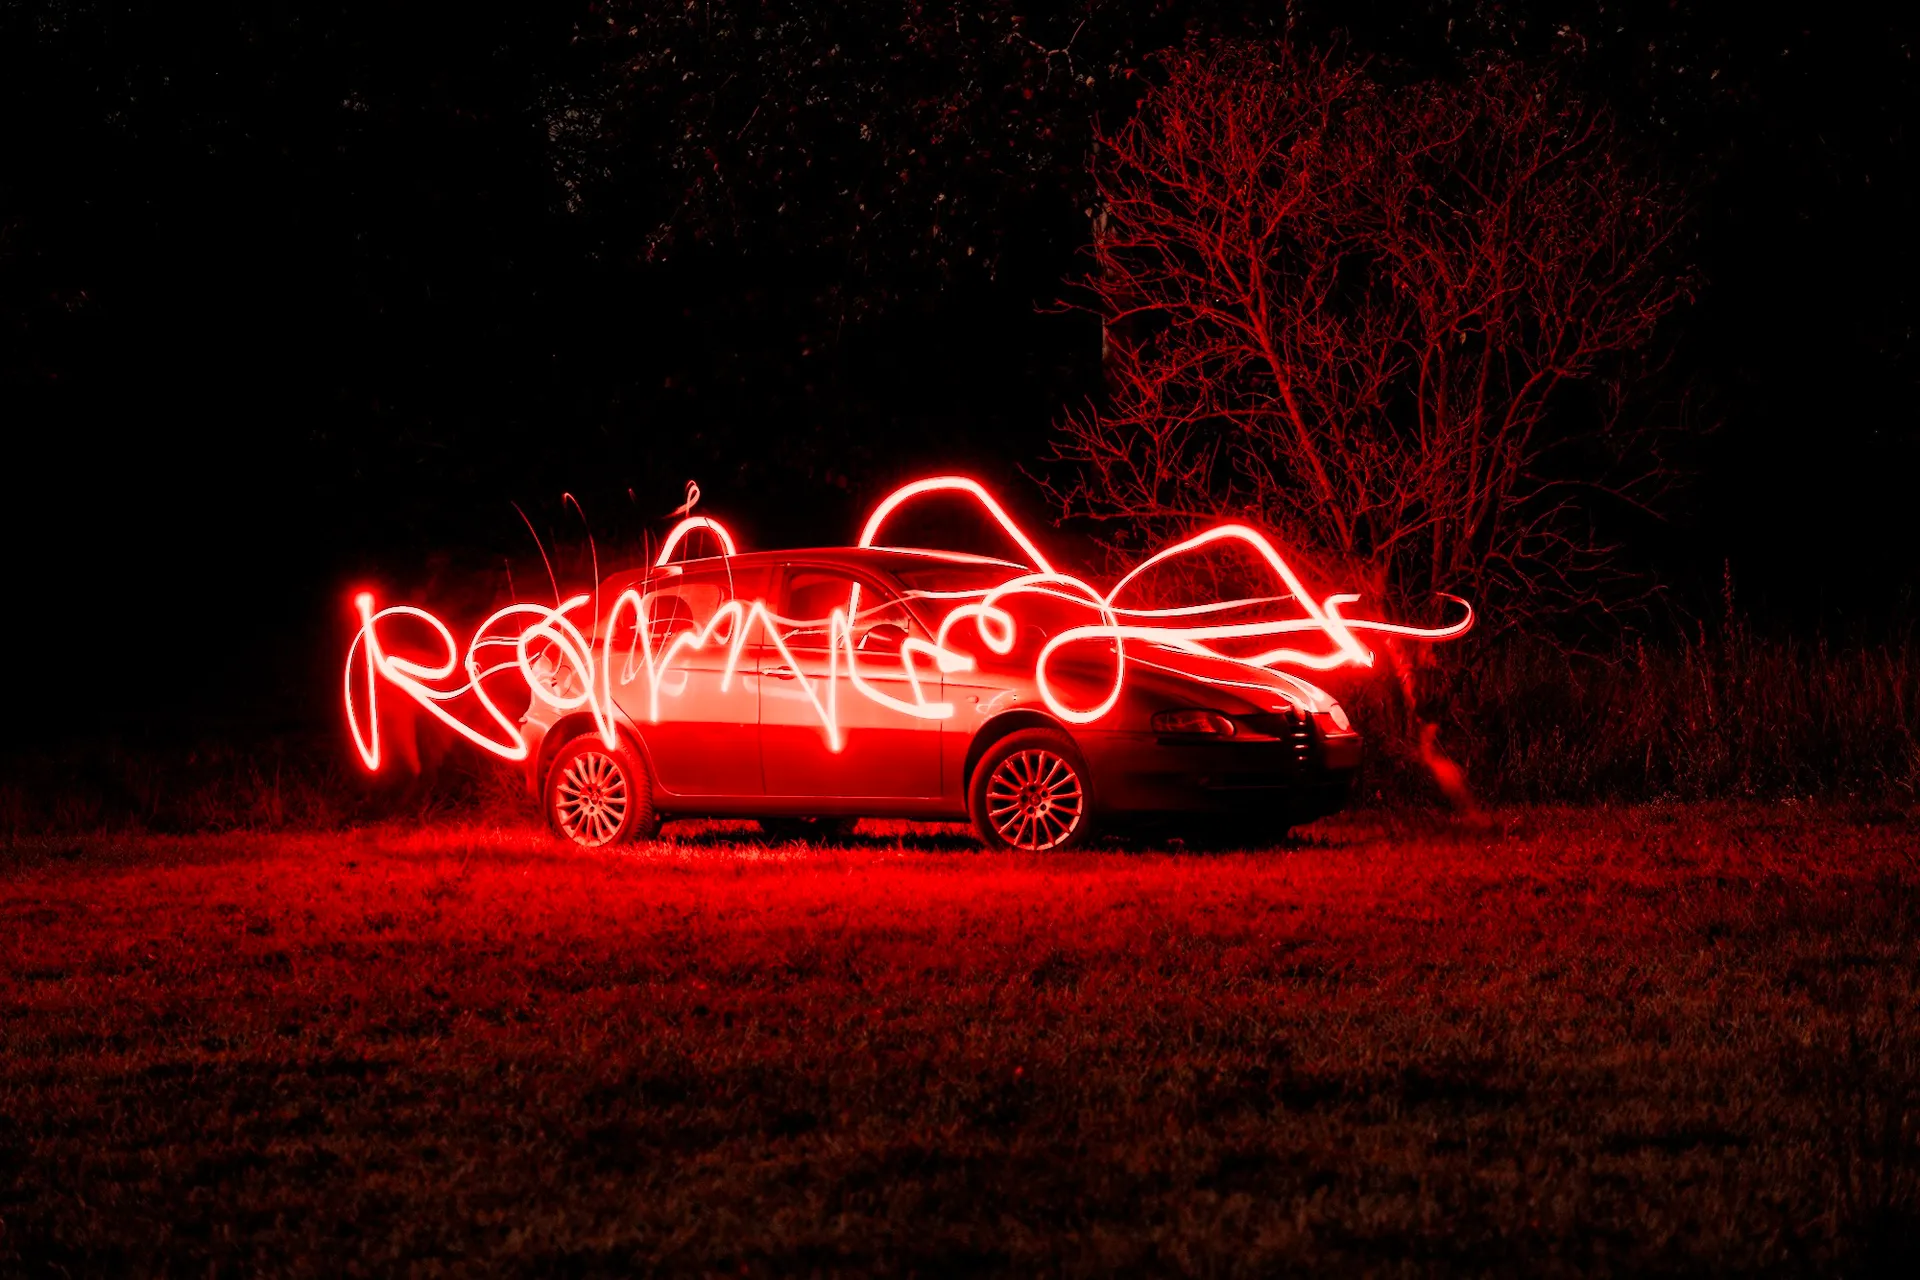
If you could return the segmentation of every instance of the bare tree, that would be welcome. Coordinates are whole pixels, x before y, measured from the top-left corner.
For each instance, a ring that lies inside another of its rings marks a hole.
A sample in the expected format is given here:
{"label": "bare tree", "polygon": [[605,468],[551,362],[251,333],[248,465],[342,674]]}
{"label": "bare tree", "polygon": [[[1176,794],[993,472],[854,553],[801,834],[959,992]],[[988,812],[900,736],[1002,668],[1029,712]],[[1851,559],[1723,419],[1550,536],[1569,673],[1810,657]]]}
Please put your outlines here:
{"label": "bare tree", "polygon": [[1635,501],[1657,470],[1635,456],[1616,407],[1660,319],[1688,294],[1689,280],[1668,266],[1677,220],[1674,192],[1633,168],[1610,117],[1569,95],[1552,76],[1495,64],[1461,80],[1386,87],[1361,65],[1264,46],[1225,44],[1178,53],[1125,127],[1101,140],[1097,176],[1104,211],[1080,301],[1105,324],[1110,400],[1058,427],[1054,495],[1066,511],[1102,522],[1108,547],[1121,555],[1228,513],[1256,519],[1280,532],[1329,581],[1354,584],[1388,606],[1419,611],[1440,590],[1465,594],[1511,618],[1590,596],[1605,555],[1589,522],[1595,489]]}

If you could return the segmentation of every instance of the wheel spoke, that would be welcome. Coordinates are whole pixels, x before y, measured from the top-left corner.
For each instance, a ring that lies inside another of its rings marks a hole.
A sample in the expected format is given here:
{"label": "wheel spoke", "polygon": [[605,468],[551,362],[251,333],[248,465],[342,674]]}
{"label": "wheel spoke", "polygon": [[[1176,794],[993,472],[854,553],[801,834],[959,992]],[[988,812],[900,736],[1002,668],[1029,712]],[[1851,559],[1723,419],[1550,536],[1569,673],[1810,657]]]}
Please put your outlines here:
{"label": "wheel spoke", "polygon": [[556,779],[553,813],[561,832],[580,845],[592,847],[607,844],[618,836],[628,817],[630,797],[628,777],[619,760],[603,751],[587,750],[569,760]]}
{"label": "wheel spoke", "polygon": [[1078,827],[1084,814],[1084,791],[1074,764],[1059,754],[1045,749],[1028,749],[1011,754],[996,767],[985,788],[986,815],[991,827],[1010,846],[1027,851],[1041,851],[1054,848],[1066,841]]}

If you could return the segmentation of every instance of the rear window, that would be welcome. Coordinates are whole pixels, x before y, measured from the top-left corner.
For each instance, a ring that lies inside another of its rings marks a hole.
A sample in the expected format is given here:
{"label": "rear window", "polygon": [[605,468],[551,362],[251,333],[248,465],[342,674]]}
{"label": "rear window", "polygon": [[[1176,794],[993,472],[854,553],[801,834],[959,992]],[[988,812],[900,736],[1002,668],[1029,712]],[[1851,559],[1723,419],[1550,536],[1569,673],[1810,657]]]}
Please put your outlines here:
{"label": "rear window", "polygon": [[643,612],[649,621],[650,640],[656,646],[680,631],[706,626],[725,599],[722,583],[691,581],[662,588],[643,597]]}

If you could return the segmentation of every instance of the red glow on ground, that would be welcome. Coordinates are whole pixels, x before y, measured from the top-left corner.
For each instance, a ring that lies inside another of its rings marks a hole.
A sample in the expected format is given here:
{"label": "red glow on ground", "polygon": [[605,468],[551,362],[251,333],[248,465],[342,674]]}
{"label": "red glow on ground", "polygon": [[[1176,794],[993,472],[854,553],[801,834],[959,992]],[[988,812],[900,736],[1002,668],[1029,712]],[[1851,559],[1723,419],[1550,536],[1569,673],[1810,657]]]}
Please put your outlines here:
{"label": "red glow on ground", "polygon": [[[370,1269],[621,1273],[1075,1274],[1095,1260],[1112,1273],[1347,1274],[1420,1270],[1533,1274],[1544,1257],[1627,1274],[1874,1270],[1817,1263],[1910,1195],[1915,966],[1916,824],[1796,806],[1506,811],[1475,827],[1353,814],[1285,850],[1200,856],[1128,851],[983,859],[964,832],[890,827],[830,848],[746,842],[702,826],[616,856],[581,855],[531,827],[47,841],[15,848],[0,903],[6,1034],[0,1036],[0,1151],[11,1161],[0,1274],[335,1272],[363,1257]],[[1864,1167],[1887,1181],[1882,1200],[1845,1190]]]}

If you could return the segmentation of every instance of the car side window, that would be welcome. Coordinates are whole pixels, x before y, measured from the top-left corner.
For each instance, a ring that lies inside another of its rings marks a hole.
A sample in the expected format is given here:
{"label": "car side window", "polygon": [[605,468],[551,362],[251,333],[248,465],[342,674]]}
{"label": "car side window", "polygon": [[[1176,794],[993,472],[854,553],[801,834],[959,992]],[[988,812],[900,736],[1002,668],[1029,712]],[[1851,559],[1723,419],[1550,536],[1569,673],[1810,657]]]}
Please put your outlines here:
{"label": "car side window", "polygon": [[831,618],[834,611],[847,612],[856,583],[860,586],[858,615],[850,620],[854,646],[866,652],[898,650],[900,641],[912,631],[912,618],[894,592],[842,572],[822,569],[789,568],[782,623],[785,641],[790,647],[821,649],[829,647]]}
{"label": "car side window", "polygon": [[652,588],[641,595],[641,612],[637,617],[629,606],[617,609],[615,642],[616,648],[637,654],[647,647],[658,654],[680,633],[705,628],[729,596],[726,580],[715,577],[685,578],[674,576],[654,580]]}

